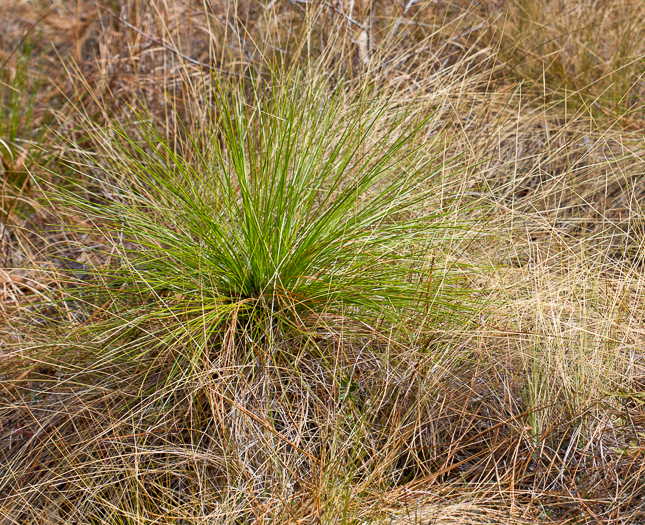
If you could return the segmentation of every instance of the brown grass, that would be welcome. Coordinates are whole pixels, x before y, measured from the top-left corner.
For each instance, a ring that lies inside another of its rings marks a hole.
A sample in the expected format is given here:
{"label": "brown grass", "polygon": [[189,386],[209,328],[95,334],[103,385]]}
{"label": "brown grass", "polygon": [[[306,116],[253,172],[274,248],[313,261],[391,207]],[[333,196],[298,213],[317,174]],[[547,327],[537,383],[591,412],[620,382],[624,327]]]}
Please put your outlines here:
{"label": "brown grass", "polygon": [[[643,114],[644,5],[636,1],[542,0],[377,2],[368,0],[239,2],[148,1],[66,2],[3,0],[0,45],[1,143],[0,286],[0,523],[419,523],[641,523],[645,518],[645,407],[643,231]],[[301,341],[285,341],[279,352],[246,362],[234,344],[207,362],[191,382],[165,382],[169,365],[148,354],[134,361],[99,353],[84,329],[102,320],[102,311],[84,318],[65,294],[97,260],[95,247],[107,243],[103,235],[78,232],[92,224],[67,210],[53,209],[40,188],[72,176],[89,192],[97,189],[69,166],[75,150],[96,148],[85,130],[115,119],[128,128],[134,107],[144,106],[180,148],[183,122],[200,122],[203,89],[215,75],[243,83],[253,74],[271,84],[274,63],[348,76],[387,89],[399,104],[423,104],[436,110],[432,131],[447,133],[442,177],[430,180],[455,222],[463,223],[467,206],[471,228],[448,243],[445,256],[464,265],[464,285],[487,300],[468,325],[447,331],[439,325],[425,348],[386,338],[374,328],[332,323],[315,343],[318,354]],[[21,81],[25,87],[14,112],[6,103]]]}

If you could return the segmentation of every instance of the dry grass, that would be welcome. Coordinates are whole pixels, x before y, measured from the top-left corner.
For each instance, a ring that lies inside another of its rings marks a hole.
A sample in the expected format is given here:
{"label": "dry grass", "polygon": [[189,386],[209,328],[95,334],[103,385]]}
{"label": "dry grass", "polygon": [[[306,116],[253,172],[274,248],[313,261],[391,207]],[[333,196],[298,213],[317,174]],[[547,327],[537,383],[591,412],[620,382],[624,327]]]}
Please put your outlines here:
{"label": "dry grass", "polygon": [[[638,1],[591,2],[582,0],[370,2],[366,0],[240,2],[142,1],[95,2],[3,1],[0,46],[2,188],[0,198],[0,524],[109,523],[595,523],[645,523],[645,406],[643,230],[643,80],[645,5]],[[204,90],[215,76],[243,84],[253,75],[272,85],[275,63],[371,83],[402,107],[412,102],[434,113],[427,132],[446,134],[440,172],[428,180],[448,221],[463,227],[444,234],[441,257],[461,267],[463,287],[472,291],[483,305],[458,328],[446,323],[424,328],[423,339],[404,340],[383,329],[332,316],[311,337],[274,339],[269,346],[229,340],[190,376],[171,376],[172,362],[151,352],[132,358],[104,349],[95,330],[107,319],[108,305],[87,314],[71,298],[76,287],[92,279],[90,268],[108,264],[109,239],[83,216],[51,206],[41,188],[74,179],[86,195],[103,191],[74,167],[79,151],[102,152],[86,130],[115,121],[135,133],[132,108],[144,106],[172,144],[183,148],[186,128],[204,121]]]}

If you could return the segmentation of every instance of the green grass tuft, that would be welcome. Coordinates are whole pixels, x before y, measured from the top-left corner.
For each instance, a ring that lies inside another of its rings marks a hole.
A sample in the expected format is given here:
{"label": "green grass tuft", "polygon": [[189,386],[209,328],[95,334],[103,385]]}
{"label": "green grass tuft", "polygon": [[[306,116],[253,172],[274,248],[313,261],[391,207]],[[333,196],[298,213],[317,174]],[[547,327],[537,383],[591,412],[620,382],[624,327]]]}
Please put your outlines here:
{"label": "green grass tuft", "polygon": [[251,337],[255,342],[271,340],[288,330],[309,333],[332,320],[344,319],[417,335],[426,321],[440,322],[460,309],[460,289],[447,286],[448,271],[435,247],[445,233],[429,181],[438,176],[442,161],[436,152],[444,137],[428,137],[429,108],[422,112],[399,108],[368,85],[349,91],[347,85],[307,79],[296,73],[263,92],[259,82],[253,84],[252,98],[237,88],[217,84],[207,99],[207,125],[184,126],[180,139],[168,142],[145,112],[136,111],[138,138],[117,124],[90,131],[103,150],[99,157],[86,157],[96,175],[88,174],[102,190],[84,199],[69,193],[62,200],[77,209],[109,238],[111,263],[97,269],[102,286],[74,288],[74,299],[90,308],[85,315],[96,316],[100,305],[113,313],[101,329],[126,338],[128,350],[156,347],[190,348],[189,358],[195,365],[201,355],[231,337]]}

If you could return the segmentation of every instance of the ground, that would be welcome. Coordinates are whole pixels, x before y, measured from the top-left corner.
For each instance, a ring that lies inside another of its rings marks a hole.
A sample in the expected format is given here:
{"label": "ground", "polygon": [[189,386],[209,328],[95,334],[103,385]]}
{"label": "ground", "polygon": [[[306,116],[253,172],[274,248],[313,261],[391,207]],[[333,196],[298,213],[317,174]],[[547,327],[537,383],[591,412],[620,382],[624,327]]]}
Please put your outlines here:
{"label": "ground", "polygon": [[[645,4],[639,0],[325,1],[0,1],[0,182],[0,523],[591,523],[632,524],[644,522],[645,396],[643,258]],[[300,177],[308,182],[289,194]]]}

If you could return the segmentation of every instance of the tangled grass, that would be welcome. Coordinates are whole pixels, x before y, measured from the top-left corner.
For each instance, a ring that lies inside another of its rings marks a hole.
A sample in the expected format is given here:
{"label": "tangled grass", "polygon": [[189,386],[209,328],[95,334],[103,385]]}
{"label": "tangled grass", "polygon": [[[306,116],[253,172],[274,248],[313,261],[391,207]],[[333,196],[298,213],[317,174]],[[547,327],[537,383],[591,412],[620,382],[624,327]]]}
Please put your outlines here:
{"label": "tangled grass", "polygon": [[0,47],[2,191],[0,233],[0,523],[549,523],[637,523],[643,520],[643,403],[642,142],[640,4],[636,2],[371,2],[132,2],[113,4],[8,2]]}

